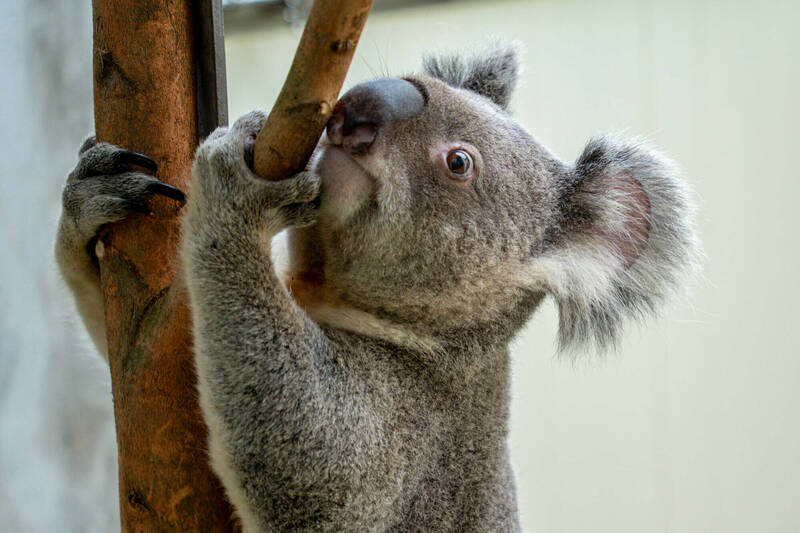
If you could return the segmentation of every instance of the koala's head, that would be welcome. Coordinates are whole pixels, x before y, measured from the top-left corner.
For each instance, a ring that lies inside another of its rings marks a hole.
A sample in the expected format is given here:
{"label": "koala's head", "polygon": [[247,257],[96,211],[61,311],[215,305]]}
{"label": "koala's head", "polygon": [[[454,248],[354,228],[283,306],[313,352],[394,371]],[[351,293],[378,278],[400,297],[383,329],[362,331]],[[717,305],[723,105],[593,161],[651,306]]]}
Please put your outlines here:
{"label": "koala's head", "polygon": [[432,334],[509,322],[517,329],[544,295],[551,294],[559,304],[561,345],[568,348],[594,339],[601,347],[613,342],[624,317],[652,311],[692,262],[696,248],[686,192],[673,167],[662,157],[641,145],[602,139],[591,141],[576,163],[565,163],[554,156],[508,113],[507,107],[517,79],[517,57],[513,50],[502,48],[471,58],[452,56],[426,59],[424,74],[401,78],[386,78],[357,85],[340,98],[314,165],[324,180],[313,253],[324,266],[322,275],[341,303],[389,321]]}

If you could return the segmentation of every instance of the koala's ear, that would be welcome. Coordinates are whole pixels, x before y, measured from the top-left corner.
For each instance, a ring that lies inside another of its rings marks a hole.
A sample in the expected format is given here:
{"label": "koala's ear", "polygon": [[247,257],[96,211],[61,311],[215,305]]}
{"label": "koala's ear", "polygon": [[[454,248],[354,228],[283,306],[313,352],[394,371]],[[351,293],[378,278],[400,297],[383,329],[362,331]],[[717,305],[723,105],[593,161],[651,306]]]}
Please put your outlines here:
{"label": "koala's ear", "polygon": [[518,77],[519,66],[518,54],[515,47],[508,46],[496,46],[488,51],[470,56],[464,56],[456,54],[437,56],[426,56],[423,61],[424,70],[428,75],[437,78],[454,87],[458,87],[470,90],[487,97],[501,107],[506,108],[516,85]]}
{"label": "koala's ear", "polygon": [[578,161],[561,180],[555,224],[542,253],[535,261],[535,276],[556,299],[559,309],[559,343],[562,350],[579,348],[593,341],[602,350],[615,343],[625,318],[639,319],[656,312],[666,296],[680,285],[682,280],[695,269],[699,248],[692,221],[693,206],[690,193],[672,163],[656,152],[639,143],[625,143],[604,138],[591,141]]}

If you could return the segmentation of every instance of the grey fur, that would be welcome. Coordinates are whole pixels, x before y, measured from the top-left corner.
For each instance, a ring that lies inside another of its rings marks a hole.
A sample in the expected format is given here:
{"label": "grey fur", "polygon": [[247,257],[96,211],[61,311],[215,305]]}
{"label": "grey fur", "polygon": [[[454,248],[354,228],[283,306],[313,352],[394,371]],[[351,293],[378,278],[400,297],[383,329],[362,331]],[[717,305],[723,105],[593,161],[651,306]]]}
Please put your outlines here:
{"label": "grey fur", "polygon": [[[428,75],[412,78],[427,100],[421,114],[382,124],[367,153],[348,156],[324,139],[311,169],[283,182],[266,182],[253,175],[245,161],[246,147],[266,119],[257,111],[212,134],[197,151],[184,226],[182,258],[193,318],[200,404],[210,431],[210,458],[247,531],[519,531],[514,483],[507,451],[509,366],[507,345],[547,294],[555,296],[561,312],[560,337],[564,349],[594,341],[602,347],[614,341],[624,319],[652,313],[692,263],[697,247],[691,224],[689,195],[666,160],[646,147],[603,139],[591,142],[577,164],[562,163],[500,107],[507,104],[517,71],[514,55],[490,54],[484,58],[428,60]],[[290,232],[289,290],[279,277],[270,252],[271,237],[285,228]],[[470,151],[475,164],[470,180],[450,178],[440,159],[454,147]],[[309,274],[322,282],[311,299],[294,290],[294,280]]]}
{"label": "grey fur", "polygon": [[[680,288],[687,277],[695,272],[699,246],[692,220],[694,209],[691,192],[680,178],[675,164],[642,141],[621,141],[606,137],[590,141],[575,166],[573,179],[581,185],[603,176],[633,176],[649,198],[649,212],[643,213],[650,226],[647,242],[631,265],[618,271],[604,290],[590,296],[567,291],[556,294],[560,315],[559,344],[562,350],[569,351],[585,348],[593,341],[598,348],[603,349],[616,344],[624,318],[640,320],[656,313],[669,295]],[[582,205],[593,211],[590,215],[594,220],[621,215],[613,212],[618,204],[594,199],[595,193],[589,193],[579,187],[574,194]],[[612,261],[618,251],[612,247],[606,252]]]}
{"label": "grey fur", "polygon": [[425,56],[423,63],[426,74],[439,79],[453,86],[473,91],[488,98],[503,108],[507,107],[517,82],[519,68],[516,48],[508,45],[497,45],[485,52],[468,57],[458,54],[435,56]]}

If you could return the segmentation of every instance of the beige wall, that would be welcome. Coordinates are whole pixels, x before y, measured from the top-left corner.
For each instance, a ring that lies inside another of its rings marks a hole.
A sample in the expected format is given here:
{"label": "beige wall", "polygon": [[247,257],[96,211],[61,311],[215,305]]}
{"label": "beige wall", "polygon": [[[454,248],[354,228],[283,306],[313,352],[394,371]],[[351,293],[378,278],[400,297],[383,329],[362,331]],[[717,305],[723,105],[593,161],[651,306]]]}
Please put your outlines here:
{"label": "beige wall", "polygon": [[[567,160],[575,158],[589,136],[608,131],[647,136],[677,160],[702,201],[699,222],[707,254],[704,273],[691,298],[671,306],[660,320],[629,330],[619,352],[602,359],[590,356],[576,363],[554,357],[556,317],[552,302],[544,306],[515,345],[511,441],[524,523],[530,532],[800,532],[800,344],[796,316],[800,179],[795,164],[800,91],[800,8],[793,2],[623,1],[552,0],[460,2],[374,13],[367,26],[347,84],[385,73],[399,74],[417,69],[422,51],[467,47],[493,34],[518,39],[526,49],[521,86],[513,102],[516,115],[538,138]],[[231,116],[271,104],[287,70],[298,35],[285,26],[269,25],[231,32],[226,36]]]}

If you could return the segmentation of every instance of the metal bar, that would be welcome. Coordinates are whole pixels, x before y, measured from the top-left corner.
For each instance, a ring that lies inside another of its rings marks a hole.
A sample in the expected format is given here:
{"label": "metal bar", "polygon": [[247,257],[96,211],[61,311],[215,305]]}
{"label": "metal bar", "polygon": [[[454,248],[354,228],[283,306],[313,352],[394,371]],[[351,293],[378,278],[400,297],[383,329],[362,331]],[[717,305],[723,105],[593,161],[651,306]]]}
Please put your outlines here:
{"label": "metal bar", "polygon": [[198,136],[202,140],[217,127],[227,125],[228,120],[223,17],[222,0],[196,0],[194,4],[195,42],[197,63],[196,67],[197,85]]}

